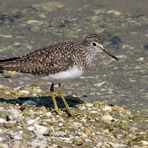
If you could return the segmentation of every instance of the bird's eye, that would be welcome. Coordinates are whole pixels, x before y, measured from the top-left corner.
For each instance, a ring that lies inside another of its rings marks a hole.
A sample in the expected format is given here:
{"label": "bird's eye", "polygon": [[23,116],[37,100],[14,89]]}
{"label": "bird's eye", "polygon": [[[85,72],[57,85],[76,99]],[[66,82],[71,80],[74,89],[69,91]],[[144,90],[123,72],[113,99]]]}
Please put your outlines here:
{"label": "bird's eye", "polygon": [[91,43],[93,47],[96,47],[97,46],[95,42],[93,42]]}

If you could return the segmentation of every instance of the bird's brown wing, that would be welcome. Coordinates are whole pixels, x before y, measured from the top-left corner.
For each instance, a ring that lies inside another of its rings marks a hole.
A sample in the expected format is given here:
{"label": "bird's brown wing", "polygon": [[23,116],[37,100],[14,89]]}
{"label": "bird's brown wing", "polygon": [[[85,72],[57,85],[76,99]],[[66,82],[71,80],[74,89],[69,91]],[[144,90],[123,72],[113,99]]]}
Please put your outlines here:
{"label": "bird's brown wing", "polygon": [[52,74],[67,70],[72,63],[72,59],[66,57],[65,54],[68,54],[60,51],[60,47],[57,48],[57,46],[50,46],[47,48],[37,50],[34,52],[29,54],[22,57],[14,58],[3,60],[0,61],[0,68],[2,72],[3,70],[10,71],[14,71],[24,73],[29,73],[35,75],[45,75]]}

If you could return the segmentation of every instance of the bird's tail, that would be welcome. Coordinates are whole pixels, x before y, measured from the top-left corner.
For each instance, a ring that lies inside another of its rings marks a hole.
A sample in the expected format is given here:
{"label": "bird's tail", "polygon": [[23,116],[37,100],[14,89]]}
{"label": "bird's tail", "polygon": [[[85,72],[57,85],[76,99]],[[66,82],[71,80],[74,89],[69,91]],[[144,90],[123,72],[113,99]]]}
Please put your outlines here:
{"label": "bird's tail", "polygon": [[16,60],[20,58],[18,57],[15,57],[11,58],[0,60],[0,73],[4,73],[2,72],[6,69],[7,71],[7,65],[9,65],[16,61]]}
{"label": "bird's tail", "polygon": [[3,68],[4,67],[0,66],[0,73],[3,73]]}

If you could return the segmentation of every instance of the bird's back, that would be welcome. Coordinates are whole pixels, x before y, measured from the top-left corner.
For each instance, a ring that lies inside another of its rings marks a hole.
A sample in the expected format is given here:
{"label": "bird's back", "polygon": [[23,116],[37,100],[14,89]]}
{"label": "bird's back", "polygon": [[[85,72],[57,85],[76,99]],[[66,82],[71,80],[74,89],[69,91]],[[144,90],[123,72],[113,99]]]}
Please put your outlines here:
{"label": "bird's back", "polygon": [[61,42],[63,43],[58,43],[51,45],[50,46],[46,48],[42,48],[21,57],[16,57],[8,59],[0,60],[0,69],[1,73],[3,70],[9,71],[13,71],[25,73],[30,73],[34,75],[45,75],[57,73],[65,70],[72,64],[73,64],[73,60],[72,56],[76,49],[75,44],[74,42]]}

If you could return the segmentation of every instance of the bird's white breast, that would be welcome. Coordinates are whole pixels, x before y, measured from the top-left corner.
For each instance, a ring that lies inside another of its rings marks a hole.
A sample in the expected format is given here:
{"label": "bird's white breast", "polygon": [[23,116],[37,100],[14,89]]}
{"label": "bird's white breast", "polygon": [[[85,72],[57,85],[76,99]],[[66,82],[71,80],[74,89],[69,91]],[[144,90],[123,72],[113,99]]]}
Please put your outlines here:
{"label": "bird's white breast", "polygon": [[84,71],[79,69],[75,66],[75,67],[70,68],[66,71],[64,71],[54,74],[50,74],[47,76],[42,79],[46,79],[49,80],[47,79],[52,80],[67,80],[76,78],[82,75]]}

